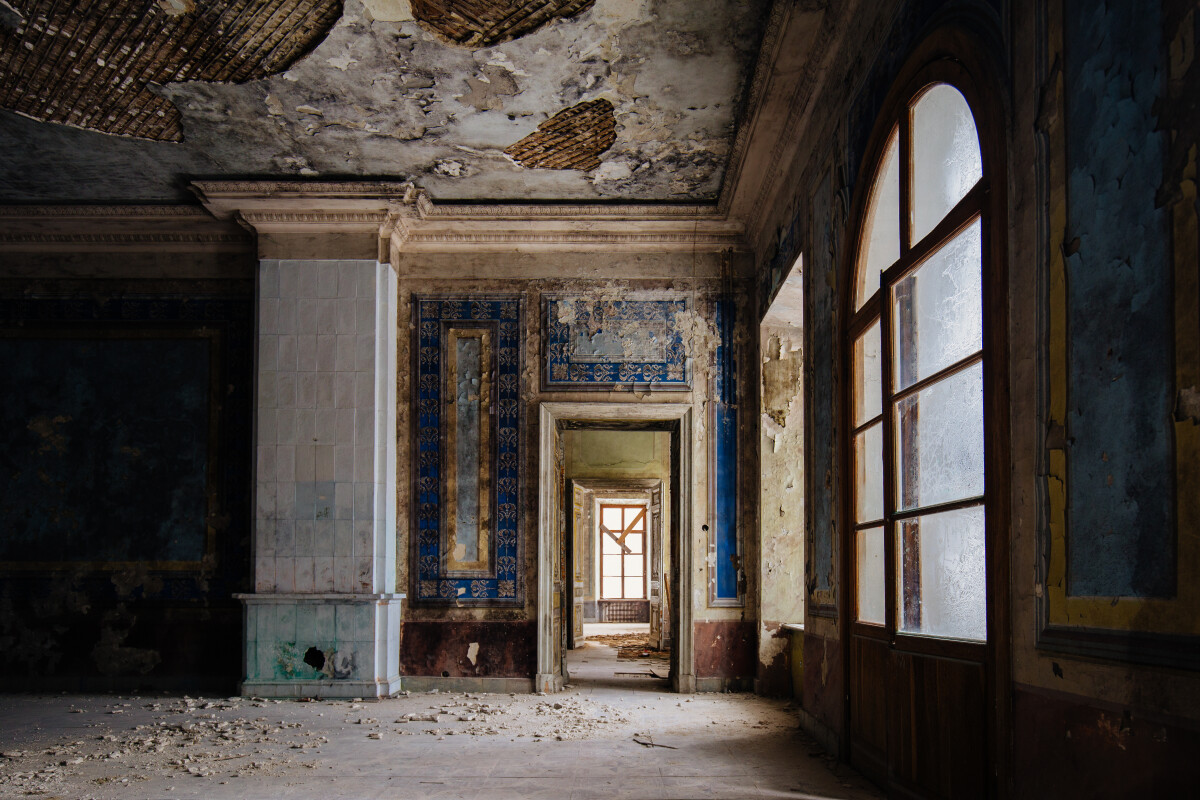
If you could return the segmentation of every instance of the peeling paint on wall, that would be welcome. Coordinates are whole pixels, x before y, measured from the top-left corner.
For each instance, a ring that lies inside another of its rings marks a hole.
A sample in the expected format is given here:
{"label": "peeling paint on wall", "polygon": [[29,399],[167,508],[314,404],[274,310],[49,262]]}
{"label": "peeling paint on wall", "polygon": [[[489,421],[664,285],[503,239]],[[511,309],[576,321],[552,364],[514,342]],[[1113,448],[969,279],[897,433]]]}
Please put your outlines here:
{"label": "peeling paint on wall", "polygon": [[[451,44],[413,20],[407,3],[394,0],[342,3],[308,55],[287,62],[280,73],[241,83],[200,71],[160,74],[157,87],[141,90],[156,109],[175,116],[170,143],[101,135],[0,111],[0,151],[19,154],[0,163],[0,201],[194,201],[184,188],[187,175],[398,176],[418,182],[438,199],[551,200],[605,198],[632,200],[715,200],[724,173],[740,99],[762,31],[764,0],[728,0],[700,5],[684,0],[657,0],[653,3],[606,1],[513,39],[473,49]],[[528,170],[503,152],[560,110],[601,102],[613,107],[583,127],[591,136],[581,168]],[[92,63],[83,66],[79,82],[107,91],[117,70]],[[182,26],[192,25],[202,12],[169,18],[154,6],[154,14]],[[70,104],[59,104],[55,112],[75,113]]]}

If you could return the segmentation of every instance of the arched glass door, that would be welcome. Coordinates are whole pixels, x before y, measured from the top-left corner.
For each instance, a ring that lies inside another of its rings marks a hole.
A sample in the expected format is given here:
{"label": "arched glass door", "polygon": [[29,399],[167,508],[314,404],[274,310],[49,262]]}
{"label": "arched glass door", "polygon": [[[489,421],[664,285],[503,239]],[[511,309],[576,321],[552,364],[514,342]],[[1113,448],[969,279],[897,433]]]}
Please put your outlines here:
{"label": "arched glass door", "polygon": [[913,94],[894,118],[879,121],[889,127],[876,164],[858,235],[846,349],[849,359],[848,431],[851,596],[850,699],[852,759],[885,783],[927,796],[981,796],[985,788],[988,609],[985,417],[984,274],[988,229],[987,184],[975,118],[963,93],[948,83],[932,83]]}

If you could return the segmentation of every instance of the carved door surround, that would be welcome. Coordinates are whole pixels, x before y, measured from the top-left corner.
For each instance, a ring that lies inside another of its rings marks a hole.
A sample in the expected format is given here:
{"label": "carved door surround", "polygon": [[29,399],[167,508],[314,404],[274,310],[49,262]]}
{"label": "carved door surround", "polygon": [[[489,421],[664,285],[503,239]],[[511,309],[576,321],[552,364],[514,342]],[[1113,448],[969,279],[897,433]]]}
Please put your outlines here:
{"label": "carved door surround", "polygon": [[672,524],[672,631],[671,686],[674,691],[687,694],[695,691],[693,623],[694,611],[692,607],[694,556],[693,535],[694,465],[693,406],[681,403],[624,403],[544,402],[539,405],[539,485],[537,611],[537,671],[534,690],[550,692],[561,690],[564,681],[555,652],[557,610],[553,604],[554,580],[557,571],[555,539],[557,486],[555,479],[555,442],[561,428],[569,424],[581,427],[619,422],[669,429],[672,434],[672,483],[677,487]]}

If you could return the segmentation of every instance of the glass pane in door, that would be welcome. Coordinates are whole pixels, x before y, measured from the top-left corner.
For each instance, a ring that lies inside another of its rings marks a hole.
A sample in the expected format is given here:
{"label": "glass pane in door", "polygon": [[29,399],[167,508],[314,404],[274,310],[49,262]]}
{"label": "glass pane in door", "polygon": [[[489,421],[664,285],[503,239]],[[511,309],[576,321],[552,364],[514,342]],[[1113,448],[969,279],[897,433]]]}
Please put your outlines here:
{"label": "glass pane in door", "polygon": [[881,625],[885,623],[885,581],[884,536],[882,526],[856,531],[856,617],[859,621]]}
{"label": "glass pane in door", "polygon": [[982,247],[981,224],[979,218],[944,245],[918,267],[896,282],[891,291],[893,342],[893,377],[896,391],[900,391],[929,376],[979,351],[982,347],[982,280],[981,265]]}
{"label": "glass pane in door", "polygon": [[912,115],[912,185],[912,234],[914,244],[930,232],[982,177],[982,162],[977,131],[970,108],[962,94],[951,86],[940,84],[928,89],[915,104]]}
{"label": "glass pane in door", "polygon": [[986,639],[986,563],[984,509],[983,505],[916,517],[896,525],[896,577],[898,590],[897,627],[902,632],[950,638],[982,641]]}
{"label": "glass pane in door", "polygon": [[877,181],[872,190],[865,221],[857,279],[855,309],[859,308],[873,295],[880,285],[880,273],[885,270],[899,258],[900,248],[899,222],[900,214],[898,135],[895,129],[891,135]]}
{"label": "glass pane in door", "polygon": [[982,363],[974,364],[895,403],[896,472],[895,491],[896,508],[902,511],[981,496],[984,490],[984,456]]}
{"label": "glass pane in door", "polygon": [[882,410],[882,364],[880,356],[880,323],[877,318],[854,343],[853,350],[855,400],[853,425],[857,427],[880,414]]}

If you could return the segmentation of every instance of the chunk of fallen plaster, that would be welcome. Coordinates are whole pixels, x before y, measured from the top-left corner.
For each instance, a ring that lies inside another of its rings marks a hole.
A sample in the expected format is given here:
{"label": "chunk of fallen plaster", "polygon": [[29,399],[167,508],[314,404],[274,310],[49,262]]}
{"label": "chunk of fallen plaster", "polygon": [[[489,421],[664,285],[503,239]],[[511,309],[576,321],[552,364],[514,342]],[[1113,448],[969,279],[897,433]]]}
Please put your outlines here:
{"label": "chunk of fallen plaster", "polygon": [[476,665],[478,652],[479,652],[479,645],[476,641],[469,645],[467,652],[467,657],[472,665]]}
{"label": "chunk of fallen plaster", "polygon": [[343,55],[343,56],[327,59],[328,64],[342,71],[346,71],[351,65],[359,63],[358,60],[349,55]]}

